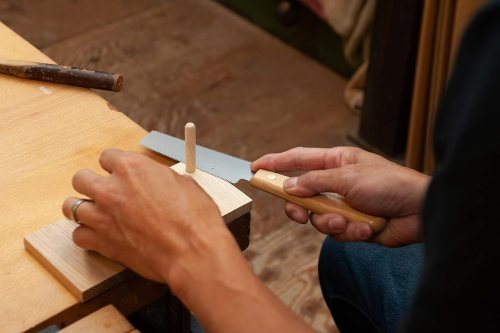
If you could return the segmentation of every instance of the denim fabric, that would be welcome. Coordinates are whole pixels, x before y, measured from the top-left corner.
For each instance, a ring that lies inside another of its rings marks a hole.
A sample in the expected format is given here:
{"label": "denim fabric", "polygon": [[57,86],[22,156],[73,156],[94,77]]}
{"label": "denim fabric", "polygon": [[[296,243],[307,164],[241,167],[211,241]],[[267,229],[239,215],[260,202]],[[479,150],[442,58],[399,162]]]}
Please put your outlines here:
{"label": "denim fabric", "polygon": [[327,237],[323,244],[319,261],[319,276],[323,295],[338,327],[342,333],[357,332],[384,332],[389,333],[396,332],[401,318],[408,307],[416,287],[423,260],[423,244],[414,244],[397,248],[389,248],[374,244],[360,242],[356,243],[341,243]]}

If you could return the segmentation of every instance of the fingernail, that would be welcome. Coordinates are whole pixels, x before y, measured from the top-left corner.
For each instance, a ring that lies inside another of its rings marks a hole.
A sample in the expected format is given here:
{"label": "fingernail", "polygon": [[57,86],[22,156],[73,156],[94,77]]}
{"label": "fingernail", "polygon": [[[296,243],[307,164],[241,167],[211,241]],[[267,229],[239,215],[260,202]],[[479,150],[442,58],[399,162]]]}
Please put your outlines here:
{"label": "fingernail", "polygon": [[339,230],[338,222],[337,224],[338,219],[332,218],[330,220],[329,218],[327,225],[328,225],[328,229],[332,232],[338,232],[342,230]]}
{"label": "fingernail", "polygon": [[297,222],[302,223],[301,221],[301,217],[299,213],[296,211],[292,211],[290,214],[292,219]]}
{"label": "fingernail", "polygon": [[284,187],[284,189],[290,189],[296,187],[297,185],[298,178],[296,177],[291,177],[284,181],[283,185]]}
{"label": "fingernail", "polygon": [[365,240],[369,238],[371,233],[369,227],[362,227],[358,229],[358,236],[360,240]]}

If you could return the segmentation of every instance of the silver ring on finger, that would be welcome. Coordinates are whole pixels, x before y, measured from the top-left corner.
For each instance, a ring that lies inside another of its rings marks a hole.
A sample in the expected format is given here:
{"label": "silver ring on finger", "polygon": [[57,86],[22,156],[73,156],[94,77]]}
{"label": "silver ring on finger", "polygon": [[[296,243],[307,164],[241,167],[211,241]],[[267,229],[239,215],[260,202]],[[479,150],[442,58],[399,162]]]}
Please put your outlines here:
{"label": "silver ring on finger", "polygon": [[77,216],[77,210],[80,205],[85,202],[92,202],[92,200],[86,199],[81,199],[81,198],[74,201],[73,202],[71,206],[71,219],[75,222],[79,224],[81,224]]}

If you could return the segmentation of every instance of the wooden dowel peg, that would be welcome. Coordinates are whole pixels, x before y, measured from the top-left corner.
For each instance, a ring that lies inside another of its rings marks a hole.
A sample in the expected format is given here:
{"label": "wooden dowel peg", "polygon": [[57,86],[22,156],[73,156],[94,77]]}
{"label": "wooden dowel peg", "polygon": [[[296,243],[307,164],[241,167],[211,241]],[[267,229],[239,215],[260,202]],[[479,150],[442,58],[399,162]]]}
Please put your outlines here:
{"label": "wooden dowel peg", "polygon": [[191,121],[185,125],[185,158],[186,172],[191,173],[195,172],[196,168],[196,127]]}

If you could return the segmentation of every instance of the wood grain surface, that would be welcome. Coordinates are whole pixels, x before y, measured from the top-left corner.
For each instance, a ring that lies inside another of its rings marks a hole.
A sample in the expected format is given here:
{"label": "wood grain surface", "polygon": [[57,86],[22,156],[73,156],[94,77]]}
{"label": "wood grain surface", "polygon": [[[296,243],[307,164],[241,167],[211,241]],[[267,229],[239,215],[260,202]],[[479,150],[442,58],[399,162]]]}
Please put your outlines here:
{"label": "wood grain surface", "polygon": [[81,302],[85,302],[107,290],[125,279],[130,272],[122,265],[95,252],[85,250],[75,245],[72,239],[73,230],[79,225],[74,222],[66,219],[61,219],[35,232],[28,235],[24,238],[25,249],[40,262],[49,271]]}
{"label": "wood grain surface", "polygon": [[311,325],[317,332],[328,333],[338,332],[330,313],[323,300],[318,280],[317,260],[322,242],[325,236],[319,233],[310,225],[300,225],[296,223],[290,223],[251,243],[249,249],[245,252],[253,270],[266,285],[286,304],[298,315]]}
{"label": "wood grain surface", "polygon": [[[137,151],[155,157],[139,146],[138,142],[147,132],[120,112],[115,112],[108,102],[87,89],[37,82],[6,76],[0,76],[0,141],[1,145],[0,154],[0,210],[2,214],[0,221],[0,233],[4,235],[0,248],[0,310],[0,320],[3,332],[26,331],[67,309],[71,309],[79,301],[31,256],[23,248],[23,237],[62,217],[61,205],[66,196],[77,195],[71,187],[71,177],[78,169],[87,168],[105,174],[98,164],[98,157],[104,148],[112,147]],[[0,57],[29,61],[52,62],[49,58],[2,24],[0,24]],[[162,159],[167,164],[172,163]]]}
{"label": "wood grain surface", "polygon": [[200,170],[196,170],[192,173],[187,173],[185,164],[181,162],[170,167],[178,173],[190,177],[200,185],[205,191],[215,202],[219,208],[221,215],[226,223],[232,221],[249,212],[252,206],[252,200],[246,195],[237,189],[228,182]]}

